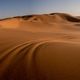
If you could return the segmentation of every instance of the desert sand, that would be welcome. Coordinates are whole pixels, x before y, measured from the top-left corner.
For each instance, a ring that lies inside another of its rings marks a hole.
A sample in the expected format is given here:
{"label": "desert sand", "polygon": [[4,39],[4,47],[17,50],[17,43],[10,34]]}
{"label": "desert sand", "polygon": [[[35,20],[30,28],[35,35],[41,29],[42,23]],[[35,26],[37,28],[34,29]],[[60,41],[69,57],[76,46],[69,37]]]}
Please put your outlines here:
{"label": "desert sand", "polygon": [[0,20],[0,80],[80,80],[80,18],[68,14],[62,13],[50,13],[52,14],[34,15],[24,16],[20,16],[3,19]]}

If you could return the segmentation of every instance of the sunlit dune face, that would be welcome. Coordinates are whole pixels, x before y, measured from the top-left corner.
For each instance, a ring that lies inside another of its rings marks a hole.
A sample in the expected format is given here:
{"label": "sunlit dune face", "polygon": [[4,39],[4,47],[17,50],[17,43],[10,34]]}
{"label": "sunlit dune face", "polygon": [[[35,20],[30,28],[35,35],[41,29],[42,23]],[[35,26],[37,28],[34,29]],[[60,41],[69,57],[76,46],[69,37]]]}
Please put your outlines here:
{"label": "sunlit dune face", "polygon": [[13,28],[18,28],[20,21],[21,20],[17,19],[11,18],[13,19],[9,19],[1,21],[0,22],[0,26],[1,24],[2,28],[10,28],[8,29],[12,28],[15,29]]}
{"label": "sunlit dune face", "polygon": [[20,29],[34,32],[37,31],[42,32],[46,31],[44,32],[56,31],[60,31],[69,30],[70,31],[71,30],[76,31],[74,30],[79,30],[79,28],[80,22],[79,24],[80,20],[80,19],[76,17],[63,13],[52,13],[50,14],[36,15],[23,16],[19,16],[15,17],[2,20],[0,20],[0,26],[1,28],[10,29]]}

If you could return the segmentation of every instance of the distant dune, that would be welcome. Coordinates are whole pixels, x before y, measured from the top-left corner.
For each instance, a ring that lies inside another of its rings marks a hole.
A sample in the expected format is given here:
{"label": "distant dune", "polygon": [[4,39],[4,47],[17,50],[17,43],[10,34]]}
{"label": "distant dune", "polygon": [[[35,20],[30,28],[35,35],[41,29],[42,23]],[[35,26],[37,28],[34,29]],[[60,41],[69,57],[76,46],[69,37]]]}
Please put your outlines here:
{"label": "distant dune", "polygon": [[[75,29],[73,30],[77,30],[80,28],[78,27],[74,27],[78,25],[75,25],[78,24],[79,25],[80,23],[80,19],[76,17],[74,17],[68,14],[62,13],[52,13],[50,14],[36,15],[18,16],[10,18],[2,19],[0,21],[0,27],[3,28],[16,29],[14,28],[19,29],[23,29],[28,31],[32,31],[36,32],[34,30],[40,31],[40,29],[42,33],[41,27],[44,26],[46,26],[42,28],[46,30],[48,26],[49,27],[51,26],[52,28],[48,28],[48,31],[54,30],[53,31],[55,30],[55,26],[59,27],[58,26],[60,27],[58,28],[62,28],[62,26],[66,26],[64,27],[65,29],[67,25],[67,29],[68,27],[71,28],[73,29],[71,30]],[[60,29],[58,30],[62,30],[64,29]],[[70,30],[69,28],[68,30]],[[36,27],[37,26],[39,27]],[[44,30],[43,31],[44,33]]]}
{"label": "distant dune", "polygon": [[49,13],[51,14],[33,15],[28,15],[12,17],[10,18],[0,19],[0,80],[80,80],[80,20],[79,16],[74,16],[64,13]]}

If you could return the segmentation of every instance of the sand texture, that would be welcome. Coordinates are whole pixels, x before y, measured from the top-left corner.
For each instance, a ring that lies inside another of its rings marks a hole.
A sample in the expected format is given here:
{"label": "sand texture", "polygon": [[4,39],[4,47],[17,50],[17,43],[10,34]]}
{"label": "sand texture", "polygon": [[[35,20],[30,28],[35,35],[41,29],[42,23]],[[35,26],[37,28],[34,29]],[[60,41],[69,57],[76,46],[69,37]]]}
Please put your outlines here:
{"label": "sand texture", "polygon": [[10,18],[2,19],[0,21],[0,80],[80,80],[80,19],[79,17],[75,17],[68,14],[62,13],[50,13],[52,14],[35,15],[23,16],[19,16]]}

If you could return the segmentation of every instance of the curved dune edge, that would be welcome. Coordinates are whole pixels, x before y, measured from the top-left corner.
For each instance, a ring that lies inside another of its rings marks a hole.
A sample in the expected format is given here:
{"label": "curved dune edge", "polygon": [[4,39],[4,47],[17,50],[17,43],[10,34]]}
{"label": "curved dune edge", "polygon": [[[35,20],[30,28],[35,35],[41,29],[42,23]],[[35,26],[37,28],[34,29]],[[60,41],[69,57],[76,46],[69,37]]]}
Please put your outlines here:
{"label": "curved dune edge", "polygon": [[[22,80],[45,80],[43,79],[47,80],[51,80],[55,79],[59,80],[60,79],[64,80],[67,75],[68,80],[72,78],[74,80],[75,80],[77,76],[79,79],[79,71],[78,71],[80,66],[78,66],[79,62],[78,60],[80,59],[79,55],[80,49],[79,50],[80,45],[78,44],[67,42],[44,41],[40,41],[34,42],[34,41],[32,42],[21,44],[13,48],[8,49],[5,53],[4,51],[2,56],[0,56],[1,65],[0,63],[0,79],[3,80],[7,80],[5,79],[12,80],[10,79],[19,80],[17,79]],[[74,78],[69,76],[72,75],[77,75]],[[77,52],[76,56],[74,56],[76,51],[77,51]],[[67,62],[70,60],[70,61],[68,64]],[[62,68],[58,68],[61,66],[62,66]],[[69,57],[73,56],[72,57],[72,58]],[[73,69],[76,68],[76,70]],[[72,62],[75,61],[77,62]],[[57,70],[56,72],[54,71]],[[77,73],[74,72],[76,71]],[[76,67],[75,65],[76,63]],[[45,72],[46,70],[46,74]],[[59,74],[58,72],[59,70]],[[53,71],[50,71],[51,70]],[[74,73],[71,73],[72,72]]]}
{"label": "curved dune edge", "polygon": [[52,14],[34,15],[23,16],[19,16],[11,18],[5,19],[0,20],[0,80],[80,80],[80,19],[76,17],[67,14],[61,13],[52,13]]}
{"label": "curved dune edge", "polygon": [[[61,27],[61,29],[59,28],[61,30],[62,29],[63,31],[64,29],[63,30],[62,27],[61,26],[65,26],[67,28],[68,27],[72,29],[77,30],[80,28],[76,26],[79,26],[80,24],[80,19],[74,16],[68,15],[70,14],[62,13],[53,13],[49,14],[37,15],[30,15],[20,16],[3,19],[0,19],[0,28],[7,29],[18,29],[23,30],[21,29],[28,31],[34,31],[32,32],[38,31],[39,32],[43,25],[44,26],[46,27],[43,27],[43,31],[50,29],[51,32],[53,28],[54,30],[52,31],[55,31],[55,27],[60,26]],[[72,27],[69,27],[70,26]]]}

